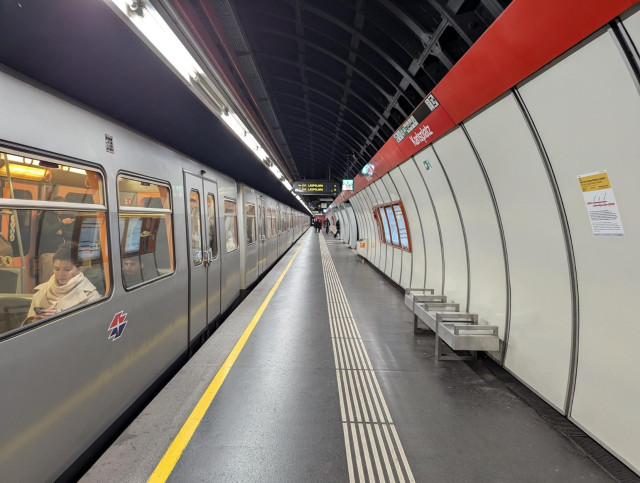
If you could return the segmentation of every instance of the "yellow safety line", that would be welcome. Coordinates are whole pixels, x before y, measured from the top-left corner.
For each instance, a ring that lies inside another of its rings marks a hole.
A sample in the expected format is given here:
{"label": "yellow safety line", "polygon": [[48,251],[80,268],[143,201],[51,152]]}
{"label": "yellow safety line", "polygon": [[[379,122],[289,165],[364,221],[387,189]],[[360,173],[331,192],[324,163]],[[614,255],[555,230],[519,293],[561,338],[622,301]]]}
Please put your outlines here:
{"label": "yellow safety line", "polygon": [[304,241],[297,250],[283,272],[278,279],[225,361],[174,439],[147,482],[165,482],[170,475],[221,386],[263,313],[291,265],[301,249]]}

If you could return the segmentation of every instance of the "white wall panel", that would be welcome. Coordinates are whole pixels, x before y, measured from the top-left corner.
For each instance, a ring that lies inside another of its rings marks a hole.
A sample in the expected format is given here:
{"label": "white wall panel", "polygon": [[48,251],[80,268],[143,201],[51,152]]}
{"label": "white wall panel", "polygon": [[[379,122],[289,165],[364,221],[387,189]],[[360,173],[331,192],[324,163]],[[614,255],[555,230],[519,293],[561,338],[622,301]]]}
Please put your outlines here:
{"label": "white wall panel", "polygon": [[[433,288],[436,294],[441,294],[442,290],[443,264],[442,250],[438,225],[433,207],[423,179],[419,169],[427,170],[422,164],[416,165],[412,159],[399,166],[416,201],[417,211],[420,221],[425,252],[425,263],[424,267],[414,257],[414,277],[412,281],[412,287],[422,287],[420,274],[425,270],[423,275],[425,279],[424,288]],[[414,230],[412,224],[412,243],[414,243]]]}
{"label": "white wall panel", "polygon": [[345,204],[345,207],[350,227],[350,238],[348,241],[349,246],[353,249],[357,248],[356,247],[357,237],[358,236],[357,225],[355,216],[354,209],[350,202]]}
{"label": "white wall panel", "polygon": [[[392,275],[393,273],[393,266],[394,250],[392,246],[388,244],[383,244],[384,247],[381,251],[384,261],[384,265],[381,259],[381,269],[388,277],[393,279]],[[373,187],[378,190],[379,195],[378,199],[379,203],[388,203],[392,201],[390,196],[385,187],[383,179],[380,179],[374,183]]]}
{"label": "white wall panel", "polygon": [[[575,255],[578,279],[580,310],[578,369],[574,400],[571,415],[574,420],[640,472],[640,424],[637,346],[640,336],[640,325],[636,316],[640,311],[640,218],[637,213],[640,206],[640,191],[637,184],[640,179],[640,98],[636,86],[611,32],[606,31],[524,85],[521,92],[550,158],[567,213]],[[607,169],[625,230],[623,237],[602,237],[593,235],[577,176]]]}
{"label": "white wall panel", "polygon": [[450,300],[461,304],[461,310],[466,309],[467,295],[467,258],[460,218],[448,183],[442,168],[434,152],[432,147],[428,147],[415,156],[418,166],[426,159],[432,167],[427,171],[423,172],[424,179],[430,191],[439,220],[443,244],[445,277],[443,293],[448,296]]}
{"label": "white wall panel", "polygon": [[366,258],[369,259],[371,258],[371,247],[368,222],[363,206],[363,196],[359,194],[349,199],[355,208],[354,213],[356,214],[356,218],[358,225],[359,234],[359,238],[367,240],[366,249]]}
{"label": "white wall panel", "polygon": [[[622,16],[624,28],[626,29],[635,45],[636,49],[640,52],[640,9],[636,8],[634,13],[629,13],[627,17],[627,15]],[[632,8],[630,12],[634,10]]]}
{"label": "white wall panel", "polygon": [[[424,266],[425,262],[424,253],[424,241],[422,237],[422,231],[414,198],[410,192],[408,184],[399,167],[390,172],[390,176],[398,190],[399,198],[402,201],[406,216],[405,222],[408,230],[411,248],[411,252],[403,252],[403,265],[400,284],[403,288],[424,286]],[[416,272],[416,265],[421,266],[418,285],[412,285],[414,278],[414,272]],[[414,230],[417,232],[414,236]],[[408,162],[412,163],[412,159]]]}
{"label": "white wall panel", "polygon": [[362,208],[362,194],[358,193],[350,198],[351,203],[354,208],[354,213],[356,217],[356,222],[358,225],[359,239],[363,239],[367,240],[367,249],[365,257],[368,261],[370,258],[370,253],[371,247],[368,238],[368,228],[366,218],[364,212]]}
{"label": "white wall panel", "polygon": [[498,205],[504,229],[508,255],[511,290],[511,319],[505,366],[513,373],[559,410],[564,411],[571,357],[572,322],[570,276],[561,223],[545,168],[529,128],[513,96],[509,95],[466,123],[466,127],[488,173]]}
{"label": "white wall panel", "polygon": [[[402,274],[403,262],[404,257],[402,255],[403,251],[390,245],[392,256],[391,274],[390,276],[392,280],[398,284],[400,284],[401,274]],[[391,202],[400,200],[397,190],[389,173],[381,179],[386,189],[389,196],[389,201]]]}
{"label": "white wall panel", "polygon": [[374,253],[371,262],[375,267],[380,268],[381,259],[382,257],[381,252],[384,245],[378,242],[377,229],[373,215],[373,207],[379,203],[373,191],[372,184],[363,190],[365,196],[366,202],[365,208],[368,216],[370,227],[370,231],[375,240],[372,246]]}
{"label": "white wall panel", "polygon": [[[387,264],[390,264],[391,253],[388,253],[388,246],[383,243],[379,243],[379,258],[376,265],[380,270],[388,276],[390,276],[390,270],[387,274]],[[381,181],[378,180],[371,185],[370,186],[370,192],[373,201],[373,205],[379,205],[384,203],[387,198],[383,195],[386,193],[383,186],[381,191]]]}
{"label": "white wall panel", "polygon": [[470,264],[470,295],[468,311],[479,315],[480,323],[495,325],[499,326],[499,336],[503,341],[505,332],[507,303],[506,299],[507,289],[505,271],[505,263],[500,232],[495,210],[487,184],[477,159],[462,129],[457,128],[439,141],[436,145],[435,149],[447,173],[461,213],[466,233]]}

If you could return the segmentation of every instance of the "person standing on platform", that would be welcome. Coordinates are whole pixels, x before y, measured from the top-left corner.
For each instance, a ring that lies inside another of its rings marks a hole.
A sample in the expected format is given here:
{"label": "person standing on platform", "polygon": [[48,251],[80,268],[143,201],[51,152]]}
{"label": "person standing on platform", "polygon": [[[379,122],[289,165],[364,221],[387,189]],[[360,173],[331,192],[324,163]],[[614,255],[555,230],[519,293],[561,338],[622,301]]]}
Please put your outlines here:
{"label": "person standing on platform", "polygon": [[336,220],[336,225],[335,223],[336,231],[334,235],[334,239],[335,238],[340,234],[340,221],[338,220]]}
{"label": "person standing on platform", "polygon": [[328,234],[329,232],[330,222],[328,218],[326,218],[325,223],[325,233]]}

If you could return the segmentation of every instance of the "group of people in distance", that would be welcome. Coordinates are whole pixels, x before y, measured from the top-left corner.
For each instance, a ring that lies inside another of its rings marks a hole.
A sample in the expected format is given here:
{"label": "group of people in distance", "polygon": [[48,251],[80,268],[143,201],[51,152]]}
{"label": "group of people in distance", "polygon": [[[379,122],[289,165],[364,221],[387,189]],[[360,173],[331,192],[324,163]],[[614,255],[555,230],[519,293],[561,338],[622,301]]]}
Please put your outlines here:
{"label": "group of people in distance", "polygon": [[[319,218],[316,218],[313,224],[316,233],[320,233],[322,229],[323,224]],[[328,218],[326,218],[324,222],[325,232],[327,234],[329,233],[329,229],[331,224]],[[336,229],[334,236],[335,239],[340,233],[340,222],[341,221],[337,220],[335,225]]]}

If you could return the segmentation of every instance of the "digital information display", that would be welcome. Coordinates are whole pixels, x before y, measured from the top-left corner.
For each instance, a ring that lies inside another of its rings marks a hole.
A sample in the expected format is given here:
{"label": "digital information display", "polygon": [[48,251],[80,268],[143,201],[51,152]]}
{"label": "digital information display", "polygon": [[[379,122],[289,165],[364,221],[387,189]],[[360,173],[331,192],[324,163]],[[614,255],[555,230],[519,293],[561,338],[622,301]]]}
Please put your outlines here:
{"label": "digital information display", "polygon": [[298,194],[307,195],[314,195],[329,194],[336,195],[338,192],[339,186],[337,182],[326,180],[302,180],[293,182],[294,193]]}

